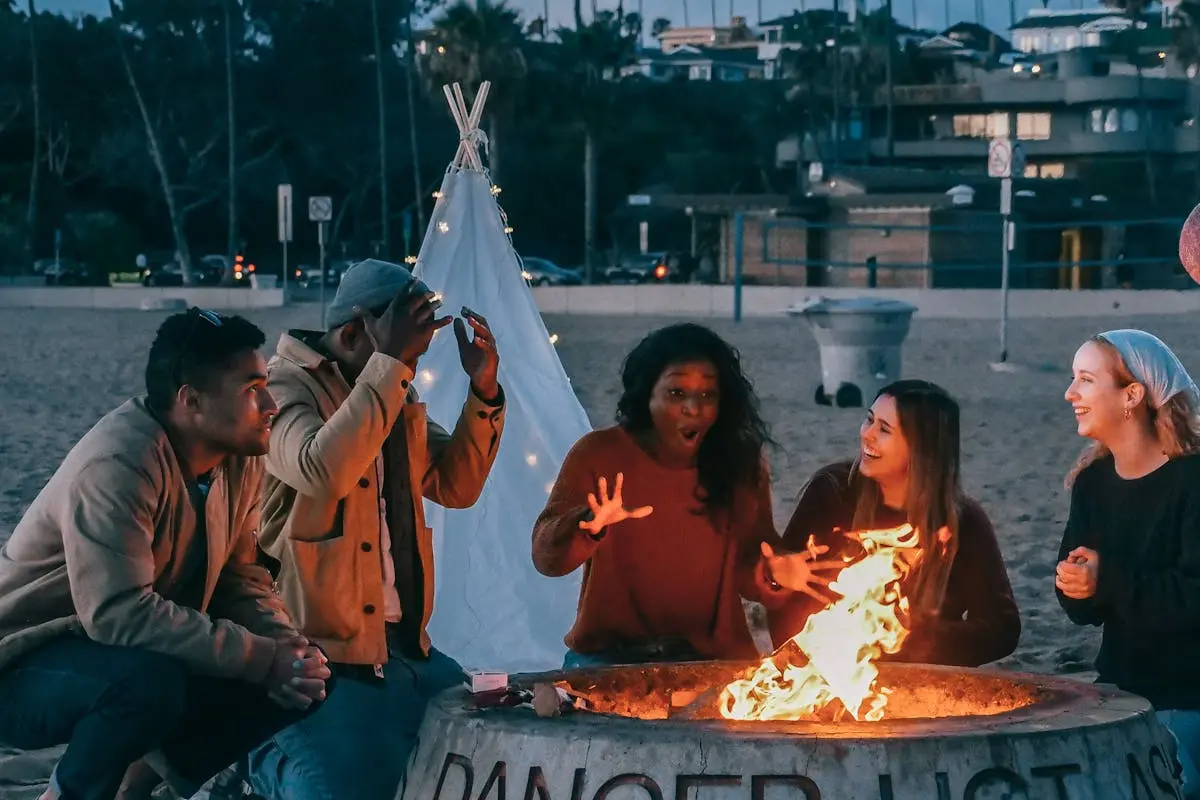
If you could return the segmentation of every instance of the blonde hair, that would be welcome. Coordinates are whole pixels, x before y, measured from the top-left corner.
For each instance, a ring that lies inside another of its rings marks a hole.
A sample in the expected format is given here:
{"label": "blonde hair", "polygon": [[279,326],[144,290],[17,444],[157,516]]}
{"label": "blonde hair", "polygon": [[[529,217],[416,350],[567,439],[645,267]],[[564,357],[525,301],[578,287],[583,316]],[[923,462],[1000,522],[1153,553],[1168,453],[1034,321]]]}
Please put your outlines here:
{"label": "blonde hair", "polygon": [[[1159,445],[1169,459],[1200,452],[1200,421],[1188,391],[1180,391],[1173,395],[1160,407],[1156,409],[1149,403],[1149,394],[1144,394],[1141,402]],[[1119,390],[1139,382],[1130,370],[1116,347],[1101,336],[1095,336],[1087,340],[1100,346],[1108,356],[1113,379]],[[1093,441],[1086,447],[1069,472],[1065,481],[1065,488],[1070,489],[1081,472],[1093,463],[1110,455],[1109,449],[1098,441]]]}

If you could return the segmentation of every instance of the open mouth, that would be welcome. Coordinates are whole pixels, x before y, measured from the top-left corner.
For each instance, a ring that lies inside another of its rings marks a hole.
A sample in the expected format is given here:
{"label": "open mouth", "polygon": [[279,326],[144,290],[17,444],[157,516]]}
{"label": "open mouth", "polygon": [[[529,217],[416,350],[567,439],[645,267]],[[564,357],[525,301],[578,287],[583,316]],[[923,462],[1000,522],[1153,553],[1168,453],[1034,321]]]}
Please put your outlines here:
{"label": "open mouth", "polygon": [[1077,420],[1081,419],[1090,413],[1090,408],[1077,406],[1073,408],[1074,414]]}
{"label": "open mouth", "polygon": [[861,447],[861,452],[864,459],[874,460],[879,458],[883,455],[881,452],[864,444]]}
{"label": "open mouth", "polygon": [[683,428],[679,430],[680,437],[686,446],[693,447],[697,446],[701,440],[701,430],[693,428]]}

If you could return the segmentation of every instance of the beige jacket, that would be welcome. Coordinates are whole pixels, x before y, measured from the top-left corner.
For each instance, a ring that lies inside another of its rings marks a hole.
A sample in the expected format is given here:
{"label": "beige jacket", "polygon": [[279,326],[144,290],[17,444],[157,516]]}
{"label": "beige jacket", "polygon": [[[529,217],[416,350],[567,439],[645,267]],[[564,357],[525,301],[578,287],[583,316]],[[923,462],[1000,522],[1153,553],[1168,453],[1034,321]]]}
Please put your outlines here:
{"label": "beige jacket", "polygon": [[[256,564],[254,538],[259,519],[262,460],[229,458],[216,472],[207,500],[206,542],[197,541],[196,515],[166,431],[140,400],[131,400],[105,416],[77,443],[26,512],[0,554],[0,668],[53,637],[73,632],[105,644],[148,649],[174,656],[199,674],[256,681],[264,679],[275,655],[275,639],[297,634],[265,571]],[[189,600],[195,607],[175,602],[190,586]]]}
{"label": "beige jacket", "polygon": [[[388,662],[385,633],[379,492],[376,462],[394,423],[405,425],[407,463],[383,464],[384,470],[408,470],[409,486],[420,487],[425,498],[448,508],[467,508],[478,499],[497,453],[504,420],[504,407],[489,407],[470,392],[452,435],[430,419],[411,384],[412,372],[400,362],[382,353],[373,354],[351,389],[337,365],[292,334],[284,334],[268,367],[268,386],[280,408],[273,426],[265,494],[261,545],[282,566],[278,579],[281,594],[305,635],[322,646],[335,663],[380,664]],[[414,498],[411,531],[392,531],[393,536],[413,532],[424,572],[424,608],[421,643],[427,653],[431,643],[425,629],[433,610],[434,562],[431,529],[426,526],[421,498]]]}

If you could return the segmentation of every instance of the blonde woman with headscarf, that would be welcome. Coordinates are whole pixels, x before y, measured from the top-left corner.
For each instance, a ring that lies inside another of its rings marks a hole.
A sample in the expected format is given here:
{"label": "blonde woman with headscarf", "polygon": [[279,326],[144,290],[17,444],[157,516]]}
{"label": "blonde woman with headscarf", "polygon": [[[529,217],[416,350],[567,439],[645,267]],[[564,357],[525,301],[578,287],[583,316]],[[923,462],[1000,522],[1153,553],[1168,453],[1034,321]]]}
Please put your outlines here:
{"label": "blonde woman with headscarf", "polygon": [[1098,681],[1147,697],[1177,741],[1185,798],[1200,798],[1200,672],[1200,430],[1197,419],[1200,392],[1174,353],[1154,335],[1138,330],[1118,330],[1100,334],[1081,345],[1074,358],[1072,381],[1064,396],[1074,410],[1079,434],[1093,441],[1066,479],[1071,492],[1070,511],[1055,576],[1058,599],[1073,623],[1104,627],[1097,663]]}

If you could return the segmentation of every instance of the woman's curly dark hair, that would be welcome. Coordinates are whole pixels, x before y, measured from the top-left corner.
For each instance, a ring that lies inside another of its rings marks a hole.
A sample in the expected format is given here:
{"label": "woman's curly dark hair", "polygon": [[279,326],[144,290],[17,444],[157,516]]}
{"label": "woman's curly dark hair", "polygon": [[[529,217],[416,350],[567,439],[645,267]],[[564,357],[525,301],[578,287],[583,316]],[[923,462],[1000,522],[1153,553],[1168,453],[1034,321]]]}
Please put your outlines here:
{"label": "woman's curly dark hair", "polygon": [[708,360],[716,367],[719,381],[719,408],[717,418],[700,446],[697,461],[700,498],[708,511],[732,512],[737,488],[756,486],[763,476],[763,447],[772,442],[767,425],[759,412],[759,402],[751,383],[743,373],[739,353],[711,329],[692,323],[681,323],[655,330],[644,338],[626,357],[622,370],[623,393],[617,404],[617,421],[631,432],[653,428],[649,405],[652,389],[669,365],[692,361]]}

